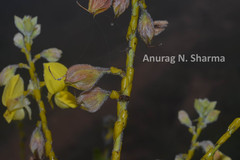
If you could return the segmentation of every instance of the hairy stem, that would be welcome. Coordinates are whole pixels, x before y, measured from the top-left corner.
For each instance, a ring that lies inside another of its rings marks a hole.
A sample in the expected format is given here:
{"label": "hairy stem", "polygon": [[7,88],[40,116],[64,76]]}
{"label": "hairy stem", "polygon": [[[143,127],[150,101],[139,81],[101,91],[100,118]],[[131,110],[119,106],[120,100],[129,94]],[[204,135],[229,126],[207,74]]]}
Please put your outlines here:
{"label": "hairy stem", "polygon": [[56,159],[55,154],[52,147],[52,139],[51,132],[48,128],[46,116],[44,103],[43,102],[41,99],[40,83],[38,79],[37,74],[35,71],[35,65],[31,57],[31,45],[27,43],[26,42],[26,47],[23,51],[25,54],[26,58],[28,62],[29,68],[30,66],[29,71],[30,77],[32,81],[34,87],[33,94],[34,99],[37,101],[39,107],[40,117],[42,124],[42,129],[46,139],[45,148],[45,152],[47,157],[51,160],[57,160],[57,157]]}
{"label": "hairy stem", "polygon": [[203,160],[213,160],[214,155],[215,153],[222,145],[224,143],[228,140],[235,131],[239,129],[240,125],[240,118],[236,118],[228,127],[227,131],[223,134],[217,142],[214,148],[209,149],[209,151],[200,159]]}
{"label": "hairy stem", "polygon": [[[121,87],[121,93],[122,95],[130,97],[131,92],[132,88],[132,84],[134,72],[133,63],[137,44],[137,40],[136,33],[138,21],[139,13],[139,6],[138,4],[139,0],[132,0],[132,11],[131,20],[128,28],[127,37],[126,37],[129,42],[129,47],[130,49],[127,54],[126,63],[126,75],[122,78]],[[120,100],[118,100],[117,105],[117,114],[118,118],[114,126],[114,136],[113,134],[114,144],[112,154],[112,160],[120,160],[121,151],[122,147],[123,131],[125,127],[126,127],[128,114],[127,109],[128,101]]]}

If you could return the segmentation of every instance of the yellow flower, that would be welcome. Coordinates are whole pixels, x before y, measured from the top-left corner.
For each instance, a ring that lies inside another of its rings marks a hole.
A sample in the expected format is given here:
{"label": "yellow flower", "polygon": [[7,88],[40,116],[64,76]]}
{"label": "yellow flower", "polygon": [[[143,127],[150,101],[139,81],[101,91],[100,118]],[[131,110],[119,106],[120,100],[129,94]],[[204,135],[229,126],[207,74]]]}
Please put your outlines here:
{"label": "yellow flower", "polygon": [[61,91],[57,93],[56,92],[55,99],[54,98],[55,102],[57,105],[58,106],[63,109],[68,108],[76,108],[78,106],[76,100],[75,96],[70,93],[71,92],[65,91]]}
{"label": "yellow flower", "polygon": [[67,69],[64,65],[61,64],[56,62],[52,62],[48,63],[44,63],[44,80],[49,93],[52,95],[53,95],[58,92],[64,89],[65,87],[66,86],[64,81],[65,79],[64,75],[66,75]]}
{"label": "yellow flower", "polygon": [[7,109],[4,114],[4,117],[9,124],[12,120],[22,120],[25,116],[24,107],[28,112],[30,119],[31,117],[31,110],[28,105],[30,104],[30,103],[26,97],[25,98],[23,94],[24,92],[24,84],[23,80],[20,76],[18,73],[17,75],[13,76],[6,85],[4,89],[2,97],[2,101],[3,105],[7,107]]}
{"label": "yellow flower", "polygon": [[48,63],[44,63],[44,77],[45,83],[49,93],[48,95],[48,99],[51,105],[53,106],[51,100],[53,95],[55,94],[55,98],[54,98],[56,105],[60,107],[61,108],[76,108],[77,106],[76,98],[70,92],[66,91],[65,76],[67,72],[67,68],[63,65],[59,63],[55,62],[52,62]]}
{"label": "yellow flower", "polygon": [[23,96],[24,88],[24,83],[22,79],[18,73],[17,75],[13,76],[10,80],[6,85],[3,92],[2,98],[2,102],[4,106],[8,106],[7,105],[8,100],[14,99],[21,96],[22,94]]}

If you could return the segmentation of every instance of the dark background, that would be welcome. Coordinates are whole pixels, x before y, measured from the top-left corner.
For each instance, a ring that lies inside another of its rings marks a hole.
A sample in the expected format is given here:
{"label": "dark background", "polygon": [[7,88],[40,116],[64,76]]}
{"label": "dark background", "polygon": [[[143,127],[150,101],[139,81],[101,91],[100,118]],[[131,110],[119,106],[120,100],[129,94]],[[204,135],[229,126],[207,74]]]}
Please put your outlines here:
{"label": "dark background", "polygon": [[[159,36],[154,38],[153,43],[156,47],[148,48],[140,39],[135,60],[135,74],[131,101],[128,108],[129,112],[128,124],[124,134],[122,160],[148,160],[163,159],[167,160],[174,159],[176,154],[187,152],[190,145],[191,136],[185,127],[180,124],[177,119],[177,114],[180,109],[185,109],[193,120],[198,117],[193,108],[194,98],[207,98],[212,101],[218,101],[217,108],[222,111],[217,122],[209,125],[202,133],[200,140],[210,139],[214,142],[223,134],[232,120],[239,116],[240,108],[240,77],[239,54],[240,20],[239,8],[240,2],[233,0],[170,0],[166,1],[160,0],[147,1],[148,11],[154,20],[169,20],[169,27]],[[41,35],[34,41],[33,54],[39,53],[44,49],[56,47],[64,51],[60,62],[69,67],[74,64],[86,63],[91,65],[107,67],[114,66],[124,69],[125,61],[125,53],[127,46],[125,35],[130,18],[130,8],[118,19],[114,19],[112,8],[103,14],[97,15],[95,19],[88,13],[77,6],[74,0],[59,1],[55,0],[20,0],[13,0],[9,1],[2,1],[0,7],[0,68],[24,61],[24,56],[13,44],[12,38],[17,31],[14,25],[13,16],[16,15],[22,17],[26,15],[38,16],[42,29]],[[102,118],[108,115],[116,115],[116,102],[109,99],[98,112],[91,114],[79,109],[62,110],[56,107],[53,111],[47,104],[47,115],[50,128],[52,132],[54,149],[60,160],[92,160],[92,152],[94,148],[103,146],[102,137]],[[177,63],[173,65],[166,63],[142,63],[144,54],[153,55],[171,55],[184,54],[189,55],[193,53],[204,55],[223,55],[227,58],[225,63]],[[7,124],[1,115],[0,122],[0,159],[9,160],[19,160],[19,140],[18,131],[15,123]],[[240,132],[238,131],[222,146],[221,151],[230,156],[235,160],[240,159],[239,149],[240,145]],[[97,85],[109,90],[120,88],[120,78],[112,76],[105,76]],[[33,120],[31,121],[25,118],[26,144],[28,145],[30,136],[38,117],[37,105],[33,102]],[[38,71],[42,72],[41,60],[37,63]],[[87,6],[87,0],[80,0],[81,5]],[[28,78],[26,71],[20,71],[24,78]],[[0,115],[4,113],[5,109],[1,104]],[[28,146],[26,152],[30,155]],[[197,154],[201,155],[200,149]],[[195,159],[200,159],[196,155]]]}

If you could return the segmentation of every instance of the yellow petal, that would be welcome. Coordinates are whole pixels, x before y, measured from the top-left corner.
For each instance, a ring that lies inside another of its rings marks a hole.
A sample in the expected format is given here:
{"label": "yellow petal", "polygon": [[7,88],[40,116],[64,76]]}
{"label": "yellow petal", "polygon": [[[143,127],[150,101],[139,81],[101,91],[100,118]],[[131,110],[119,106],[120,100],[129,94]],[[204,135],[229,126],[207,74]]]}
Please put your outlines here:
{"label": "yellow petal", "polygon": [[7,101],[13,99],[14,99],[21,96],[22,94],[23,96],[24,88],[24,84],[23,80],[18,73],[17,75],[13,76],[10,80],[6,85],[4,89],[2,97],[2,101],[3,105],[7,106]]}
{"label": "yellow petal", "polygon": [[67,68],[63,65],[59,63],[53,62],[49,63],[44,63],[44,79],[46,86],[48,90],[51,94],[54,94],[64,89],[65,85],[64,78],[65,80],[64,76],[66,73],[67,72]]}
{"label": "yellow petal", "polygon": [[13,120],[20,120],[24,119],[25,115],[24,109],[19,109],[18,111],[17,109],[14,115]]}
{"label": "yellow petal", "polygon": [[65,91],[61,91],[57,93],[56,94],[54,99],[56,104],[56,105],[63,109],[68,108],[76,108],[78,106],[76,100],[75,96],[70,93],[71,92]]}
{"label": "yellow petal", "polygon": [[10,112],[7,110],[6,110],[3,116],[4,116],[5,120],[9,123],[11,122],[14,116],[16,111]]}

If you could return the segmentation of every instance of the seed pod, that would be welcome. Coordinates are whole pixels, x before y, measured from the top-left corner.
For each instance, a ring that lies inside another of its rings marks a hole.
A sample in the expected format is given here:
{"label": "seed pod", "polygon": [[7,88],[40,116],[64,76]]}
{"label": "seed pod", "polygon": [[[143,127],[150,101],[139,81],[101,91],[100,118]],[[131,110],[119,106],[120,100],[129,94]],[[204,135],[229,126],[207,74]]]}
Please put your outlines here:
{"label": "seed pod", "polygon": [[116,17],[119,17],[129,6],[129,0],[114,0],[113,5],[114,13]]}
{"label": "seed pod", "polygon": [[66,77],[65,83],[68,84],[73,87],[80,90],[88,90],[92,88],[103,75],[109,71],[109,69],[107,68],[94,67],[90,65],[84,64],[78,64],[69,68],[67,72]]}
{"label": "seed pod", "polygon": [[151,44],[151,41],[154,36],[155,32],[154,34],[154,26],[153,21],[149,13],[145,10],[144,10],[141,15],[138,26],[138,31],[142,39],[147,45]]}
{"label": "seed pod", "polygon": [[77,102],[80,106],[81,104],[81,108],[89,112],[95,112],[100,109],[100,108],[105,101],[106,101],[109,96],[110,93],[109,92],[102,89],[98,87],[95,87],[94,89],[87,91],[84,92],[80,94],[81,95],[77,98]]}
{"label": "seed pod", "polygon": [[110,8],[110,7],[112,4],[112,0],[89,0],[88,9],[84,8],[81,4],[77,2],[78,5],[82,8],[90,13],[92,13],[95,17],[98,14],[103,12]]}

